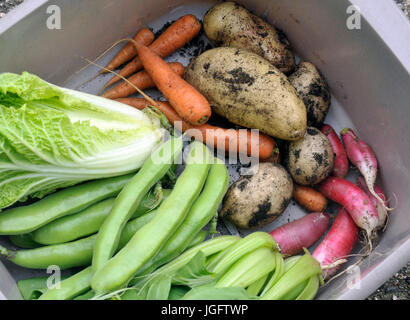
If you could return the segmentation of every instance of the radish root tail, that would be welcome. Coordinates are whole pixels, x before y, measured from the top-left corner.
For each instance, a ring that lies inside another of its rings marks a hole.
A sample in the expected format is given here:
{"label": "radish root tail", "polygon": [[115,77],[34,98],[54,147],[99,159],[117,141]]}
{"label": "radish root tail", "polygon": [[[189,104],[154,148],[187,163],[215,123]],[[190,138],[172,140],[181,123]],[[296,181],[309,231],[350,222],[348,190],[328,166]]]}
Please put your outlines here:
{"label": "radish root tail", "polygon": [[386,211],[392,211],[396,208],[391,208],[387,206],[386,206],[385,202],[374,190],[373,186],[369,186],[369,190],[372,195],[378,200]]}

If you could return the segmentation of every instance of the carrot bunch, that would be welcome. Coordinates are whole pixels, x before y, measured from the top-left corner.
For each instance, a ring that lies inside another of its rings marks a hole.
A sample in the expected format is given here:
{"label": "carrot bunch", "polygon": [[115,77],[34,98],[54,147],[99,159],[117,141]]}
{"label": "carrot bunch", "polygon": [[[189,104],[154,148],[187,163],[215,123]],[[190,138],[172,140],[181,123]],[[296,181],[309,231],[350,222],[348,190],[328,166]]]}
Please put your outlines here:
{"label": "carrot bunch", "polygon": [[[105,69],[101,70],[101,73],[105,73],[111,71],[115,69],[121,65],[127,62],[137,55],[137,51],[135,47],[131,41],[106,65]],[[155,35],[151,30],[147,28],[142,28],[136,35],[133,39],[134,40],[145,45],[149,45],[154,41]]]}
{"label": "carrot bunch", "polygon": [[[153,104],[162,112],[173,125],[180,123],[182,132],[186,132],[191,136],[209,145],[229,152],[234,151],[267,161],[278,159],[274,139],[263,134],[255,134],[249,130],[242,132],[236,129],[226,129],[206,124],[211,115],[211,107],[206,98],[182,77],[185,70],[184,66],[176,62],[166,63],[163,58],[181,47],[198,34],[201,28],[201,23],[192,15],[188,14],[177,20],[169,27],[153,42],[147,30],[141,30],[119,54],[108,64],[107,69],[111,70],[124,62],[134,57],[118,74],[109,81],[103,89],[116,82],[122,77],[127,76],[134,72],[138,71],[130,77],[104,93],[103,97],[113,99],[132,106],[141,109]],[[155,87],[160,91],[168,102],[156,101],[147,98],[129,98],[127,97],[137,91]]]}
{"label": "carrot bunch", "polygon": [[[145,30],[142,35],[138,36],[144,29],[140,31],[134,39],[138,43],[148,46],[154,52],[158,55],[163,58],[171,54],[183,46],[197,35],[201,28],[201,23],[197,20],[195,16],[191,14],[187,14],[178,19],[172,24],[153,42],[144,41],[145,37],[147,32]],[[143,63],[137,54],[137,50],[133,43],[129,43],[124,49],[125,52],[121,53],[121,52],[108,64],[107,68],[109,69],[114,66],[117,67],[135,57],[135,58],[122,68],[118,74],[119,76],[115,76],[106,83],[105,88],[121,80],[121,76],[126,77],[138,71],[143,68]]]}
{"label": "carrot bunch", "polygon": [[[120,83],[114,87],[102,94],[103,97],[111,99],[126,97],[138,91],[134,88],[136,87],[142,90],[155,87],[155,83],[150,76],[145,70],[141,70],[133,75],[127,79],[131,84],[125,81]],[[177,62],[171,62],[167,64],[178,76],[183,76],[185,71],[185,67],[181,63]]]}
{"label": "carrot bunch", "polygon": [[152,32],[148,29],[143,29],[131,40],[129,44],[122,49],[107,66],[105,69],[109,71],[128,60],[136,55],[136,57],[129,63],[113,78],[104,86],[102,90],[114,83],[119,79],[143,68],[144,70],[136,73],[125,82],[118,85],[104,93],[103,97],[114,99],[128,96],[138,91],[156,86],[182,119],[192,125],[200,125],[207,122],[211,114],[211,106],[205,97],[191,85],[182,78],[185,69],[180,63],[166,63],[162,58],[172,53],[181,47],[198,34],[201,28],[201,24],[191,13],[183,16],[176,21],[169,27],[153,42]]}

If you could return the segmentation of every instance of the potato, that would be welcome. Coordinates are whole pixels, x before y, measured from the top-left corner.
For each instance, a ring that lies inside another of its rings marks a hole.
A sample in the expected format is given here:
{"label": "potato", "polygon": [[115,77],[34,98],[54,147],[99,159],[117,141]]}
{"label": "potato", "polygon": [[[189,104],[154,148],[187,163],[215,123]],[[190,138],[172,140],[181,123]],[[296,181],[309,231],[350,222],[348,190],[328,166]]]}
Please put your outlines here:
{"label": "potato", "polygon": [[306,107],[298,95],[295,88],[290,84],[286,76],[270,63],[258,55],[247,50],[227,47],[220,47],[206,51],[191,61],[185,72],[184,78],[207,98],[214,112],[226,118],[231,122],[247,128],[258,129],[268,135],[285,140],[297,140],[303,137],[307,126],[306,113]]}
{"label": "potato", "polygon": [[285,161],[289,171],[294,181],[299,184],[304,185],[314,185],[320,182],[329,176],[332,171],[334,163],[334,155],[332,147],[326,136],[317,129],[313,127],[308,127],[305,136],[301,139],[297,141],[293,141],[289,143],[287,157]]}
{"label": "potato", "polygon": [[293,182],[289,174],[284,167],[279,164],[271,163],[259,163],[259,168],[257,173],[251,176],[243,176],[232,185],[225,196],[220,214],[220,216],[225,218],[233,223],[238,227],[247,229],[252,228],[261,227],[271,222],[284,212],[288,205],[292,197],[293,191]]}
{"label": "potato", "polygon": [[298,66],[295,72],[290,75],[288,79],[295,88],[305,104],[307,111],[307,125],[319,128],[322,126],[329,109],[331,97],[328,85],[325,79],[313,64],[308,62],[301,62]]}
{"label": "potato", "polygon": [[288,40],[282,32],[234,2],[225,2],[216,5],[207,12],[204,18],[203,24],[205,33],[211,42],[216,46],[222,46],[246,49],[261,56],[277,67],[281,71],[285,73],[293,72],[295,65],[295,58]]}

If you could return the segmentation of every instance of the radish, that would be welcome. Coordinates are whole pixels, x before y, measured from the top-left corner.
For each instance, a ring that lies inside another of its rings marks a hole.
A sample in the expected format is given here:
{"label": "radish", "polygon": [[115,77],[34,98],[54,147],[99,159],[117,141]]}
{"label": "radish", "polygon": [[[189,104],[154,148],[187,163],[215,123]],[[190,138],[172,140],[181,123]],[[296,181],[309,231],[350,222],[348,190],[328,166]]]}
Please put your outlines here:
{"label": "radish", "polygon": [[270,233],[280,247],[283,256],[291,256],[302,252],[303,248],[308,248],[313,244],[323,235],[327,228],[330,220],[328,213],[318,212],[314,213],[311,213],[301,218],[277,228],[270,232]]}
{"label": "radish", "polygon": [[375,192],[379,195],[379,197],[383,199],[384,206],[382,206],[378,200],[372,195],[367,186],[363,177],[361,175],[357,180],[357,185],[363,190],[364,190],[369,197],[376,209],[378,213],[379,218],[379,222],[377,226],[377,229],[382,229],[386,224],[387,219],[388,215],[387,210],[384,208],[388,206],[388,203],[384,194],[381,188],[375,184],[374,187]]}
{"label": "radish", "polygon": [[349,168],[349,164],[344,146],[336,133],[332,127],[328,124],[324,124],[321,129],[321,131],[328,139],[333,149],[335,156],[334,162],[334,166],[332,174],[337,177],[343,178],[347,175]]}
{"label": "radish", "polygon": [[314,251],[312,255],[320,264],[322,268],[322,275],[324,279],[326,279],[334,275],[340,267],[342,263],[346,262],[346,257],[350,254],[358,240],[358,228],[353,220],[343,207],[340,207],[338,211],[337,216],[326,236]]}
{"label": "radish", "polygon": [[379,222],[378,212],[368,196],[363,190],[353,183],[345,179],[336,177],[329,177],[318,185],[318,190],[329,199],[343,206],[351,216],[357,226],[365,230],[369,240],[369,244],[371,245],[371,240]]}
{"label": "radish", "polygon": [[370,146],[363,141],[359,139],[352,129],[348,128],[344,128],[341,132],[342,139],[345,147],[348,158],[354,166],[356,166],[364,178],[367,186],[370,192],[375,198],[379,200],[381,204],[385,209],[389,211],[394,209],[389,208],[384,204],[384,200],[375,192],[374,187],[377,175],[378,165],[376,157],[374,152]]}

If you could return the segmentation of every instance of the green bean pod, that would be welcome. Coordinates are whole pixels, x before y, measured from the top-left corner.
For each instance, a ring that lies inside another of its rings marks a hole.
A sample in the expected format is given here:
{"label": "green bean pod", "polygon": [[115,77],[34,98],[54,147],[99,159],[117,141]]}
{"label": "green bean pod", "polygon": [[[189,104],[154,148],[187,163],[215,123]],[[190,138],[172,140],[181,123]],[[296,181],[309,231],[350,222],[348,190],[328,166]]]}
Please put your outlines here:
{"label": "green bean pod", "polygon": [[128,222],[123,229],[120,238],[117,250],[121,249],[126,245],[136,232],[153,219],[157,213],[157,209],[151,211],[140,217],[134,219]]}
{"label": "green bean pod", "polygon": [[[74,267],[87,266],[91,264],[94,246],[96,239],[96,233],[94,235],[74,241],[66,243],[45,246],[33,249],[13,251],[0,246],[0,254],[5,256],[14,263],[20,266],[33,269],[46,269],[51,265],[56,265],[62,270]],[[120,238],[120,247],[124,246],[140,228],[153,219],[156,213],[156,209],[145,215],[128,222],[123,231]]]}
{"label": "green bean pod", "polygon": [[[78,213],[60,218],[36,230],[32,233],[32,237],[35,242],[46,245],[63,243],[72,241],[96,233],[99,229],[110,212],[114,204],[115,198],[109,198],[91,206]],[[171,191],[167,189],[165,190],[158,190],[154,192],[150,192],[146,194],[136,211],[130,219],[142,215],[156,207],[163,198],[168,196]]]}
{"label": "green bean pod", "polygon": [[38,300],[68,300],[80,295],[86,292],[90,289],[90,284],[93,273],[92,267],[90,266],[77,273],[70,277],[60,282],[59,282],[58,286],[50,288],[44,293],[40,296]]}
{"label": "green bean pod", "polygon": [[[47,283],[50,276],[43,276],[41,277],[37,277],[24,279],[17,281],[17,287],[21,295],[24,300],[37,300],[47,289]],[[59,282],[64,280],[69,277],[65,275],[61,275]]]}
{"label": "green bean pod", "polygon": [[32,204],[6,210],[0,214],[0,235],[12,235],[29,233],[58,218],[78,212],[86,208],[91,205],[107,198],[112,197],[119,193],[124,186],[131,178],[133,174],[126,175],[103,179],[96,180],[67,188],[52,194]]}
{"label": "green bean pod", "polygon": [[171,138],[151,154],[137,174],[126,184],[117,197],[111,211],[105,220],[98,233],[94,249],[92,265],[95,273],[102,268],[113,255],[118,245],[122,229],[140,204],[143,198],[149,191],[168,171],[175,160],[182,150],[183,142],[181,138]]}
{"label": "green bean pod", "polygon": [[160,206],[154,219],[138,231],[127,244],[124,248],[119,251],[113,258],[109,260],[103,268],[96,271],[92,280],[92,288],[98,294],[105,293],[126,286],[139,269],[157,254],[160,249],[177,229],[187,215],[189,210],[200,193],[203,187],[209,171],[212,158],[208,148],[203,144],[199,142],[193,142],[186,162],[186,167],[177,180],[173,190],[170,195]]}
{"label": "green bean pod", "polygon": [[79,295],[72,299],[75,300],[88,300],[92,299],[95,295],[93,291],[91,290],[89,290],[84,293]]}
{"label": "green bean pod", "polygon": [[[197,253],[201,251],[207,258],[211,256],[222,252],[228,248],[236,244],[241,238],[237,236],[229,235],[224,235],[207,240],[187,250],[175,259],[155,270],[154,275],[167,274],[171,274],[188,263]],[[139,277],[134,278],[130,283],[130,285],[142,285],[150,281],[150,277],[149,275],[143,278]]]}
{"label": "green bean pod", "polygon": [[198,232],[189,244],[186,249],[187,250],[198,245],[203,242],[208,234],[208,232],[204,230],[202,230]]}
{"label": "green bean pod", "polygon": [[27,249],[31,249],[40,247],[43,245],[34,241],[31,233],[26,233],[28,234],[14,235],[9,236],[10,241],[15,245],[21,248]]}
{"label": "green bean pod", "polygon": [[91,262],[93,248],[96,236],[95,235],[72,242],[61,244],[39,247],[40,248],[13,251],[2,247],[0,247],[0,253],[8,258],[7,259],[20,266],[32,269],[46,269],[51,265],[57,265],[62,270],[67,269],[72,267],[85,266],[89,265]]}
{"label": "green bean pod", "polygon": [[183,222],[152,260],[141,268],[138,274],[143,274],[154,269],[163,264],[173,259],[186,249],[187,246],[199,231],[208,224],[215,214],[229,186],[229,175],[225,163],[215,157],[215,162],[212,166],[207,177],[204,188],[192,206]]}
{"label": "green bean pod", "polygon": [[69,242],[95,233],[98,231],[104,220],[111,210],[111,209],[116,198],[110,198],[94,204],[80,212],[57,219],[31,233],[34,241],[45,245],[58,244]]}

